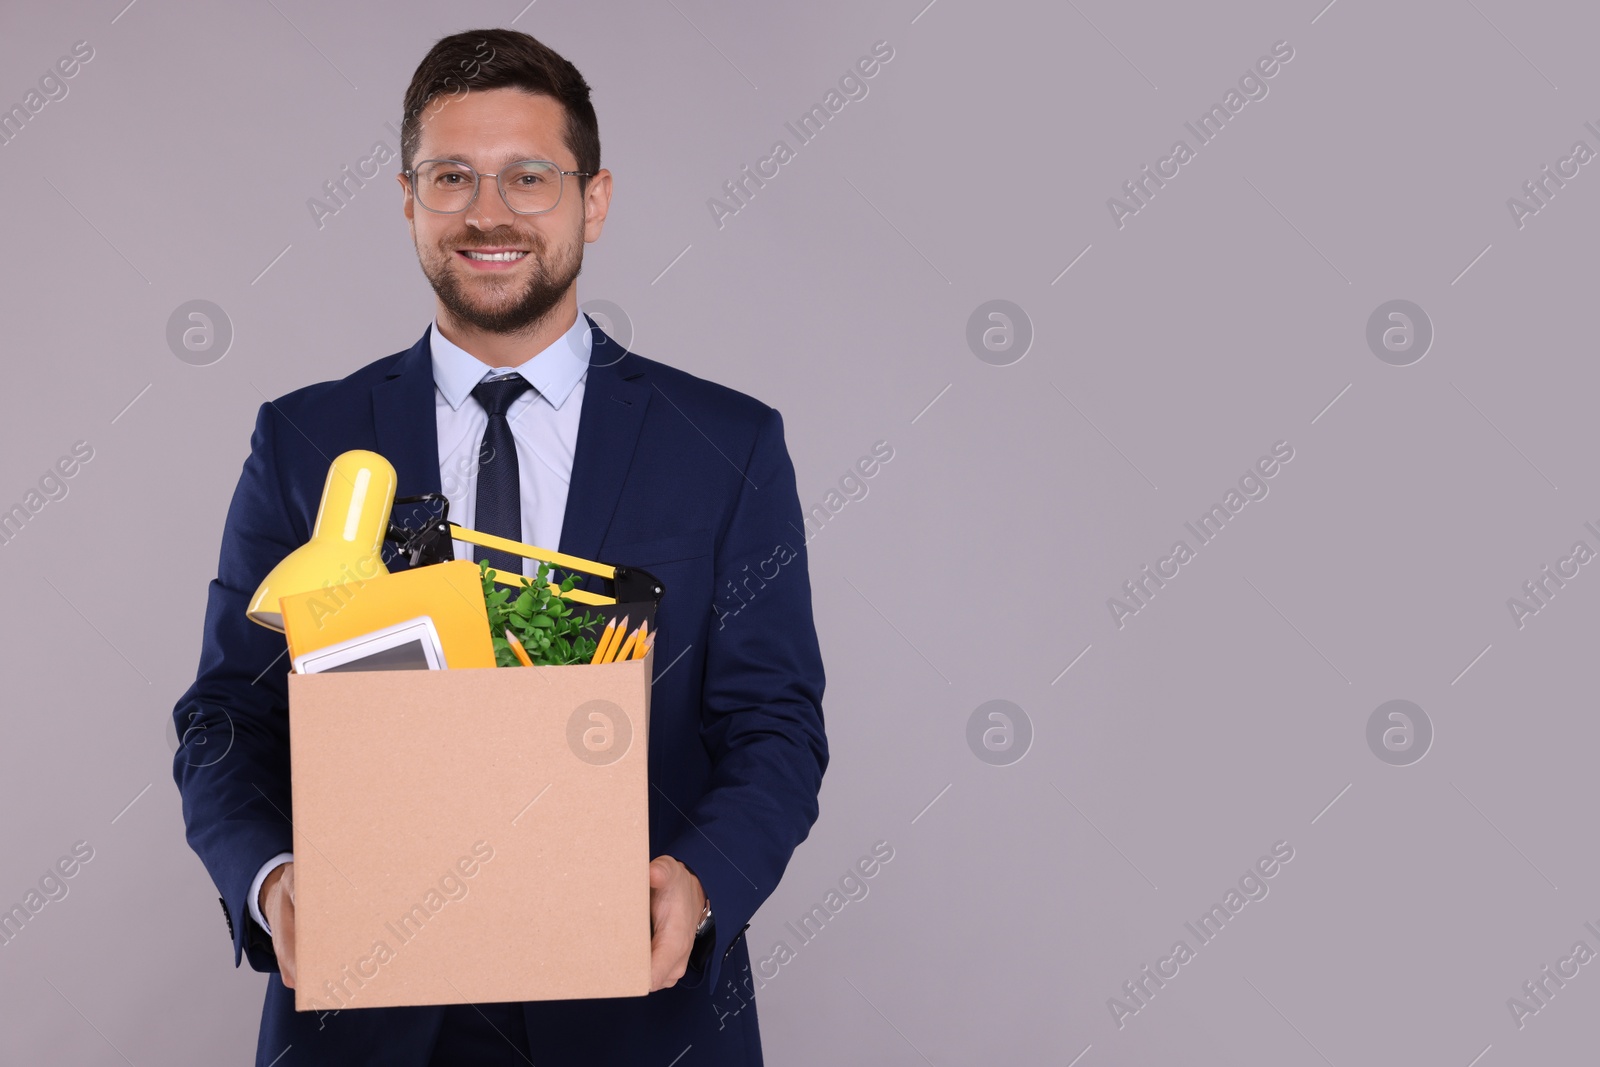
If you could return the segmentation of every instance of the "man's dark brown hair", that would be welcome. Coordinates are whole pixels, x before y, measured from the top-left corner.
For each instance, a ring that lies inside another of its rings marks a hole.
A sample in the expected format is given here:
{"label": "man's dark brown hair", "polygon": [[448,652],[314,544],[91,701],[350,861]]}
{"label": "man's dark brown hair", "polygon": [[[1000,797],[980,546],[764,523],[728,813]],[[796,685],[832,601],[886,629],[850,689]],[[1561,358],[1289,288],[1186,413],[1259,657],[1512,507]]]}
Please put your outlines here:
{"label": "man's dark brown hair", "polygon": [[[487,29],[462,32],[440,39],[420,63],[405,94],[401,138],[402,167],[408,171],[413,165],[422,127],[430,115],[450,99],[469,91],[510,87],[555,98],[563,107],[566,118],[563,141],[576,158],[576,170],[592,173],[600,171],[600,144],[596,114],[590,102],[590,86],[572,63],[527,33],[507,29]],[[580,196],[588,178],[578,178]]]}

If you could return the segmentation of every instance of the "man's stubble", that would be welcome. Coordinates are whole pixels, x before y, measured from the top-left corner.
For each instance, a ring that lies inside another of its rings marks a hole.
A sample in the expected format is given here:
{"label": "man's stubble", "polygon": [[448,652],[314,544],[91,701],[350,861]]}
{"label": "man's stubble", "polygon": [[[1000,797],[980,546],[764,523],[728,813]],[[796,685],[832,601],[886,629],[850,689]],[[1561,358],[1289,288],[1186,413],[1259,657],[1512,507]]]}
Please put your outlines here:
{"label": "man's stubble", "polygon": [[[524,235],[502,227],[467,243],[456,236],[424,255],[419,247],[419,263],[443,306],[460,324],[488,333],[509,334],[531,331],[551,313],[575,282],[581,271],[583,242],[580,235],[561,248],[560,258],[552,264],[547,256],[549,242],[537,234]],[[529,256],[517,266],[528,274],[519,292],[509,301],[504,297],[512,283],[509,277],[499,278],[489,274],[463,281],[453,248],[492,247],[496,244],[530,248]]]}

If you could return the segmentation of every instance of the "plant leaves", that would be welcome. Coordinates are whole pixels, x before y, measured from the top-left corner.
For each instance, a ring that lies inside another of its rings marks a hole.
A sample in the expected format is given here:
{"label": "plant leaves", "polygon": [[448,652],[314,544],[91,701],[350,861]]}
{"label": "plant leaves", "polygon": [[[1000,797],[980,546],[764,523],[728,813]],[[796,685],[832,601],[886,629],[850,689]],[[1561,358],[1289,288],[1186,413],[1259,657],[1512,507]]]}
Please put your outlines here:
{"label": "plant leaves", "polygon": [[486,608],[497,665],[510,667],[522,665],[503,634],[509,630],[521,643],[534,665],[589,664],[598,645],[598,627],[606,619],[561,595],[572,591],[580,581],[577,574],[565,573],[559,585],[549,579],[558,570],[546,561],[540,561],[536,579],[519,574],[517,586],[495,582],[487,562],[479,565]]}

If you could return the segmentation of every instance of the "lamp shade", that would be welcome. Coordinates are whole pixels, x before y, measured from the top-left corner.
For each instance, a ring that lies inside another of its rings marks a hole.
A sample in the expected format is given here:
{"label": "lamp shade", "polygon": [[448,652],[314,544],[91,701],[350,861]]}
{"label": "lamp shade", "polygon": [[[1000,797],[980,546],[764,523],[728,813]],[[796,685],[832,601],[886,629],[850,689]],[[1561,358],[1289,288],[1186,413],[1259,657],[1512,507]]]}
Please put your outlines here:
{"label": "lamp shade", "polygon": [[283,627],[280,598],[343,584],[357,584],[388,572],[380,557],[396,492],[397,478],[394,468],[384,457],[372,451],[354,450],[340,454],[330,466],[310,541],[280,561],[261,583],[247,607],[247,616],[254,622],[282,633]]}

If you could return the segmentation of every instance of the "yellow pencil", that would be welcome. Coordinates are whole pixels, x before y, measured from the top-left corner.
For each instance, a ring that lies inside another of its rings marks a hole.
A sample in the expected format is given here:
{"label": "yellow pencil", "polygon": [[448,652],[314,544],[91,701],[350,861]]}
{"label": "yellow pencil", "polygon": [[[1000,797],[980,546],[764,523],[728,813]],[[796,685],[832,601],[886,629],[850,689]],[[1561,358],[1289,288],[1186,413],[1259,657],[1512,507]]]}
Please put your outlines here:
{"label": "yellow pencil", "polygon": [[616,632],[616,619],[612,619],[605,624],[605,633],[600,634],[600,642],[595,647],[594,659],[590,659],[591,664],[604,664],[605,646],[611,644],[611,633]]}
{"label": "yellow pencil", "polygon": [[507,628],[504,633],[511,650],[519,661],[525,666],[534,666],[521,641]]}
{"label": "yellow pencil", "polygon": [[648,618],[642,620],[638,632],[639,638],[633,650],[632,659],[642,659],[645,652],[650,636],[648,628]]}
{"label": "yellow pencil", "polygon": [[637,642],[639,637],[639,629],[636,628],[626,639],[622,644],[619,651],[613,656],[609,658],[607,662],[613,662],[626,660],[630,657],[633,647]]}
{"label": "yellow pencil", "polygon": [[600,662],[607,664],[616,657],[616,651],[622,644],[622,635],[627,632],[627,617],[625,613],[616,625],[616,633],[611,634],[611,643],[605,647],[605,656],[600,657]]}
{"label": "yellow pencil", "polygon": [[634,659],[643,659],[653,646],[654,642],[654,635],[652,635],[648,641],[641,641],[635,648],[634,655]]}

